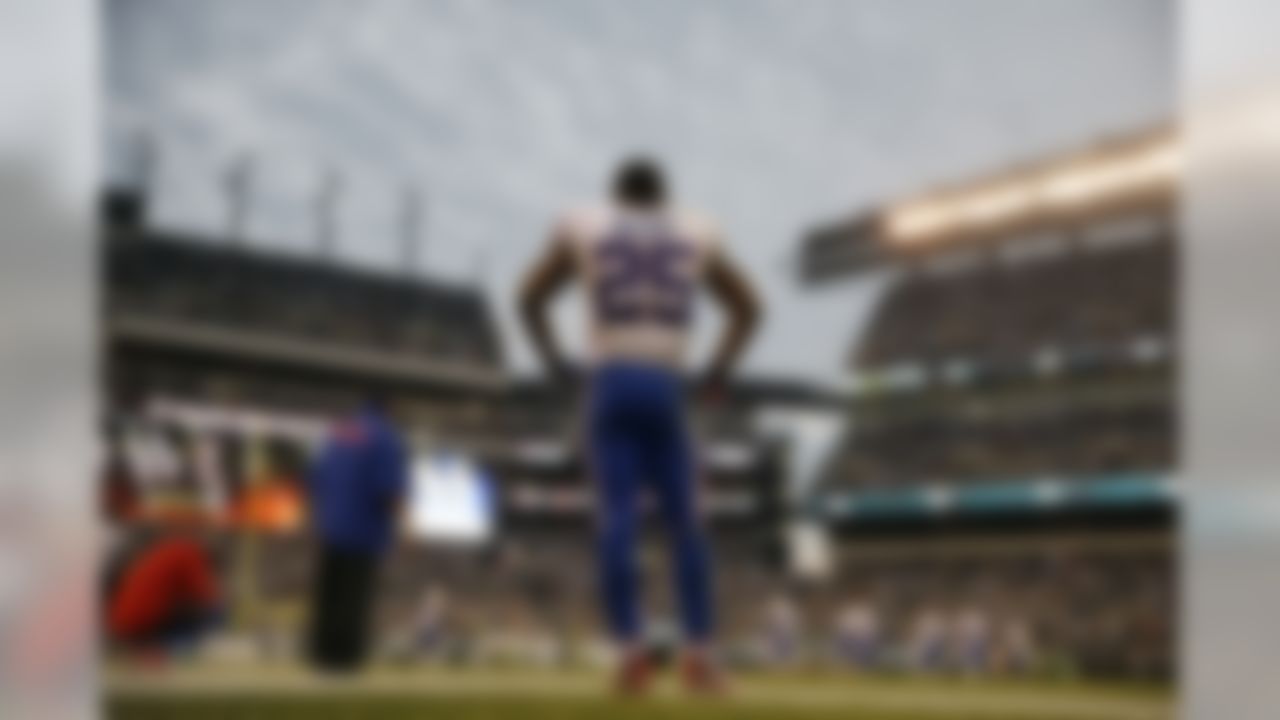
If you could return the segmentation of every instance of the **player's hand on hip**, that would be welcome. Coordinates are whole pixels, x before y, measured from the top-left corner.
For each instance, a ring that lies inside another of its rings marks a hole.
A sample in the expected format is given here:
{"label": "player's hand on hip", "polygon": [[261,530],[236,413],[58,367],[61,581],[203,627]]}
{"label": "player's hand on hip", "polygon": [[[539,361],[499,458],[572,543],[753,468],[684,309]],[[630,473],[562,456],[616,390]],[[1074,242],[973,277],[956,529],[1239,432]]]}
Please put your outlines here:
{"label": "player's hand on hip", "polygon": [[703,375],[696,383],[694,389],[694,400],[697,405],[709,407],[717,407],[724,404],[728,395],[727,380],[723,373],[711,369]]}

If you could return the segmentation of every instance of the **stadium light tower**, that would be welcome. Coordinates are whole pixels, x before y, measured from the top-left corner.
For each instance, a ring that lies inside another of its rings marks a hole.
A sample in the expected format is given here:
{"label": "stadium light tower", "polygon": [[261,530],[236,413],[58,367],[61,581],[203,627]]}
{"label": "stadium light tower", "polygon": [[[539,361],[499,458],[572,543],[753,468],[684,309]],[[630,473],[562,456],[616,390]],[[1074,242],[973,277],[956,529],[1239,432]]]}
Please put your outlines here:
{"label": "stadium light tower", "polygon": [[422,230],[425,212],[422,194],[418,184],[410,182],[404,187],[401,205],[401,268],[411,277],[416,274],[422,251]]}
{"label": "stadium light tower", "polygon": [[320,256],[325,259],[332,259],[335,255],[337,242],[338,228],[337,208],[343,187],[343,179],[340,172],[331,167],[323,172],[316,199],[316,245]]}
{"label": "stadium light tower", "polygon": [[142,216],[139,220],[145,225],[147,208],[151,201],[151,197],[154,187],[158,148],[154,134],[145,130],[140,130],[136,137],[135,149],[132,172],[134,188],[142,202]]}
{"label": "stadium light tower", "polygon": [[228,213],[227,238],[233,244],[239,244],[246,238],[250,196],[255,168],[255,159],[249,152],[238,156],[229,166],[224,177],[224,184],[227,195]]}
{"label": "stadium light tower", "polygon": [[472,274],[474,283],[479,287],[486,286],[490,270],[489,255],[485,248],[476,249],[472,262]]}

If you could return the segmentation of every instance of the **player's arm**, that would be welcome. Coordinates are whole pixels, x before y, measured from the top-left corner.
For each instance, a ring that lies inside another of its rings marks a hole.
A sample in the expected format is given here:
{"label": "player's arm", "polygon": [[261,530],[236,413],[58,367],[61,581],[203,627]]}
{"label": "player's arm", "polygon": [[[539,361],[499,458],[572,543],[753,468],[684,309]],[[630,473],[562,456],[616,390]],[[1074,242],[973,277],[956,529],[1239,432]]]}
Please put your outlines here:
{"label": "player's arm", "polygon": [[525,329],[543,366],[556,378],[565,379],[571,376],[571,368],[560,347],[553,330],[549,315],[551,303],[573,278],[574,260],[570,244],[562,225],[557,225],[548,244],[548,249],[529,271],[523,282],[519,298],[521,315]]}
{"label": "player's arm", "polygon": [[750,280],[724,252],[716,252],[709,257],[706,273],[706,280],[711,296],[725,311],[727,322],[716,347],[707,370],[704,385],[713,391],[725,382],[736,366],[748,343],[758,328],[762,312],[758,295]]}

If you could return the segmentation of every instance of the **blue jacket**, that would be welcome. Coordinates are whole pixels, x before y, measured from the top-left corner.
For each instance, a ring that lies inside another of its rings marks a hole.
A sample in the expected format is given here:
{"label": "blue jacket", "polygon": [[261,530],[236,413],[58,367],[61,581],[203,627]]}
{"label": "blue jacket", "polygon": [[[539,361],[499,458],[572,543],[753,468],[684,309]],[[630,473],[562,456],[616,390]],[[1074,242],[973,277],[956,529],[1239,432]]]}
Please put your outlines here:
{"label": "blue jacket", "polygon": [[399,508],[408,490],[408,460],[404,442],[396,429],[384,415],[375,409],[367,408],[335,426],[311,469],[309,483],[315,525],[322,541],[345,550],[378,554],[386,550],[393,537]]}

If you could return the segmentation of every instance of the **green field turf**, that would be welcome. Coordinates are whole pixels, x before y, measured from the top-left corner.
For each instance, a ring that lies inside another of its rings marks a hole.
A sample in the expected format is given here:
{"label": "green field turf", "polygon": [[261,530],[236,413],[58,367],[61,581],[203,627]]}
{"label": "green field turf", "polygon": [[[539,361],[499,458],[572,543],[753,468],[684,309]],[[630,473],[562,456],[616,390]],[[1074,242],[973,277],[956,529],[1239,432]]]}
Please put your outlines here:
{"label": "green field turf", "polygon": [[671,719],[785,718],[790,719],[855,718],[859,720],[1162,720],[1173,717],[1171,693],[1161,688],[1106,685],[1046,684],[950,680],[904,680],[822,676],[744,676],[736,679],[729,697],[711,700],[685,697],[669,686],[660,686],[650,699],[623,702],[607,695],[600,675],[579,673],[412,670],[380,670],[357,680],[337,681],[313,677],[295,669],[223,669],[193,668],[159,673],[109,672],[107,679],[107,717],[125,720],[181,719],[372,720],[419,718],[543,720],[552,718]]}

